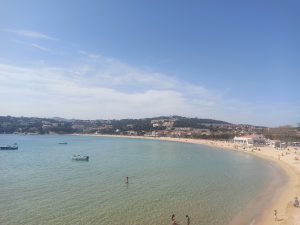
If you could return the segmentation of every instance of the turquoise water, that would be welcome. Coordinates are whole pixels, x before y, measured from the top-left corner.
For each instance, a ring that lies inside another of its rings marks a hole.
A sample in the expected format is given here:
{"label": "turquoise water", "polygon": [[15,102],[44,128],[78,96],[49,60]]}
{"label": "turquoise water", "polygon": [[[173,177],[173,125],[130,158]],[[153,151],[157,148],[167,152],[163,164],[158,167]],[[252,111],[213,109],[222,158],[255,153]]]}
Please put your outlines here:
{"label": "turquoise water", "polygon": [[[191,224],[204,225],[224,225],[266,187],[272,177],[272,168],[262,160],[252,156],[193,144],[136,139],[100,137],[66,136],[36,136],[0,135],[0,145],[18,143],[19,151],[0,151],[0,224],[9,225],[58,225],[62,224],[69,225],[89,224],[94,225],[159,225],[170,224],[170,216],[174,213],[179,224],[185,224],[185,215],[189,214],[191,218]],[[73,154],[90,155],[90,162],[79,162],[70,160]],[[125,183],[125,176],[129,176],[129,185]],[[58,142],[68,142],[68,145],[59,145]]]}

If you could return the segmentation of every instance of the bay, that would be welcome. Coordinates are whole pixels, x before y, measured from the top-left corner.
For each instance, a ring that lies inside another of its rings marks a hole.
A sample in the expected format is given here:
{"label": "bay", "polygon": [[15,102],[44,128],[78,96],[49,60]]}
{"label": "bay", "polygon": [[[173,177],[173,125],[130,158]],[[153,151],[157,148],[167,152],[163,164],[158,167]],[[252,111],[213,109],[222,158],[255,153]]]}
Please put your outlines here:
{"label": "bay", "polygon": [[[46,225],[55,224],[74,225],[79,224],[104,225],[159,225],[170,224],[170,217],[174,213],[179,224],[185,224],[185,214],[190,215],[192,224],[209,224],[222,225],[227,223],[266,187],[271,180],[273,171],[272,167],[264,160],[248,155],[195,144],[126,138],[54,135],[53,135],[0,135],[0,145],[18,143],[19,151],[0,151],[0,224],[11,225]],[[73,154],[90,155],[90,162],[79,162],[70,160]],[[129,185],[125,181],[125,176],[129,176]],[[68,142],[64,146],[59,142]]]}

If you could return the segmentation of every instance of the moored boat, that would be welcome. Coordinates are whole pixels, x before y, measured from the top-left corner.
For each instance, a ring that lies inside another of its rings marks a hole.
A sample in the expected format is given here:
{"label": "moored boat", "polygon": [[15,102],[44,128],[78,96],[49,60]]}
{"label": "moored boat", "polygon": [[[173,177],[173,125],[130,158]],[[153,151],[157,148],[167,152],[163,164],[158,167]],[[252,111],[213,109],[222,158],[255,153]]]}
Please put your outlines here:
{"label": "moored boat", "polygon": [[0,150],[18,150],[18,148],[17,144],[13,144],[15,145],[10,146],[12,145],[0,146]]}
{"label": "moored boat", "polygon": [[73,154],[72,160],[79,161],[89,161],[89,156],[74,155]]}

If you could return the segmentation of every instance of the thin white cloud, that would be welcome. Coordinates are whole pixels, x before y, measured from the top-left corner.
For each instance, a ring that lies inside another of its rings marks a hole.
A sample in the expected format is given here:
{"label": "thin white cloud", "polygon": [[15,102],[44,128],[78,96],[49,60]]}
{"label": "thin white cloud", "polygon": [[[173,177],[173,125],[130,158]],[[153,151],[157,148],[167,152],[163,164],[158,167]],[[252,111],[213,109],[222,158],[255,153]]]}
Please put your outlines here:
{"label": "thin white cloud", "polygon": [[48,52],[54,52],[49,48],[45,47],[39,44],[31,43],[26,42],[14,39],[12,39],[13,42],[24,46],[33,48],[41,51]]}
{"label": "thin white cloud", "polygon": [[100,54],[96,54],[88,53],[85,51],[81,50],[79,51],[78,52],[78,53],[91,59],[97,59],[101,57],[101,55]]}
{"label": "thin white cloud", "polygon": [[50,49],[37,44],[32,43],[31,46],[39,50],[47,52],[51,52],[51,50]]}
{"label": "thin white cloud", "polygon": [[57,41],[60,39],[55,38],[45,34],[39,32],[27,30],[22,30],[10,29],[6,29],[3,31],[10,33],[20,36],[33,39],[43,39],[48,40]]}
{"label": "thin white cloud", "polygon": [[79,53],[84,56],[83,63],[78,65],[75,67],[76,73],[83,77],[88,76],[93,77],[93,79],[110,85],[117,86],[131,86],[135,87],[135,89],[139,87],[161,89],[168,89],[181,86],[180,85],[179,81],[171,77],[161,73],[151,71],[147,71],[131,66],[116,59],[112,58],[105,57],[99,54],[88,53],[84,51],[80,51]]}

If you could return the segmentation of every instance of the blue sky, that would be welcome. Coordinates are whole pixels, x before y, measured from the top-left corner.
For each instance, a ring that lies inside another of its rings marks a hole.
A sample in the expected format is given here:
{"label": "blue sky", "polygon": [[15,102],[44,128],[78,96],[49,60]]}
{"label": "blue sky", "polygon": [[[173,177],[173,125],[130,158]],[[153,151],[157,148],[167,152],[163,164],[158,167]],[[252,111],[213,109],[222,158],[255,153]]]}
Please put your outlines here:
{"label": "blue sky", "polygon": [[296,1],[170,1],[57,1],[29,1],[0,0],[0,115],[79,118],[86,119],[138,118],[164,115],[175,115],[220,119],[235,123],[246,123],[271,126],[289,124],[294,125],[300,121],[300,40],[300,3]]}

